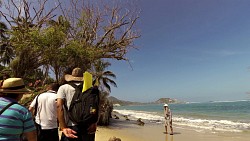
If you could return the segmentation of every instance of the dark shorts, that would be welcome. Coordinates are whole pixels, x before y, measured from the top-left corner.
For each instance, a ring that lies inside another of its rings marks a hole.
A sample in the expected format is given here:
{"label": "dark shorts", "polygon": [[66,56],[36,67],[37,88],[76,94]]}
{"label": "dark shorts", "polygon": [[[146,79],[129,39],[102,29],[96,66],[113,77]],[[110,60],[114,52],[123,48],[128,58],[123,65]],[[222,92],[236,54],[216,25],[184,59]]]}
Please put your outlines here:
{"label": "dark shorts", "polygon": [[75,125],[77,126],[68,127],[70,128],[77,132],[77,134],[78,138],[74,139],[70,138],[67,138],[62,132],[61,141],[95,141],[95,134],[88,134],[87,130],[88,126],[79,126]]}
{"label": "dark shorts", "polygon": [[37,132],[37,141],[59,141],[58,128],[52,129],[41,129],[41,126],[40,125],[35,123],[36,124]]}

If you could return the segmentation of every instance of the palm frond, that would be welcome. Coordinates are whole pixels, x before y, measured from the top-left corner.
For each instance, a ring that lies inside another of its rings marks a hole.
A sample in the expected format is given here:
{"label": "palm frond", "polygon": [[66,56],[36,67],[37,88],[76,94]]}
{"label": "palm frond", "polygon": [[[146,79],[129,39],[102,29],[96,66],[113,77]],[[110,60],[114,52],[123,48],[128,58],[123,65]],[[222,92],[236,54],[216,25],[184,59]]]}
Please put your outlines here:
{"label": "palm frond", "polygon": [[109,92],[111,92],[111,89],[109,85],[106,81],[103,81],[104,86],[108,89]]}
{"label": "palm frond", "polygon": [[107,71],[103,72],[103,75],[106,76],[116,78],[116,76],[113,72],[109,71]]}
{"label": "palm frond", "polygon": [[112,86],[117,87],[117,86],[116,82],[108,78],[103,78],[103,82],[108,83],[110,83]]}

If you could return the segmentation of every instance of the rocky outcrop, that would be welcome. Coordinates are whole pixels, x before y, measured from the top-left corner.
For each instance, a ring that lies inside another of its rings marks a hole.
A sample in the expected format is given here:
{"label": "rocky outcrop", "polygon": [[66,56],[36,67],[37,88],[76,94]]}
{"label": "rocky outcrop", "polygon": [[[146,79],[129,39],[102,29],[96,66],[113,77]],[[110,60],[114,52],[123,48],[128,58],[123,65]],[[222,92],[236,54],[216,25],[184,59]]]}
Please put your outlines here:
{"label": "rocky outcrop", "polygon": [[161,98],[154,102],[154,103],[158,104],[169,103],[175,103],[178,101],[176,99],[166,98]]}

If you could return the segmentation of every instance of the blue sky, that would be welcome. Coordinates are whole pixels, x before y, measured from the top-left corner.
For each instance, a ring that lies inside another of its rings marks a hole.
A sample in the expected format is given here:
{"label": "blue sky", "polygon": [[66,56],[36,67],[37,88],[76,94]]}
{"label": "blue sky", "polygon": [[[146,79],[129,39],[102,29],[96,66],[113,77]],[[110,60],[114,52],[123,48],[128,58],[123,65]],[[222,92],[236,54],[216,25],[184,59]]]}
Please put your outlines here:
{"label": "blue sky", "polygon": [[250,0],[127,0],[135,3],[141,11],[137,27],[141,32],[142,37],[135,41],[135,45],[139,47],[139,50],[131,50],[127,56],[130,60],[132,67],[126,62],[122,61],[112,61],[112,65],[109,69],[117,75],[117,80],[118,88],[112,87],[112,91],[111,95],[123,100],[146,102],[151,102],[163,97],[175,98],[179,100],[194,102],[199,101],[221,101],[250,99],[250,94],[246,94],[250,91],[250,20],[249,16],[250,10]]}
{"label": "blue sky", "polygon": [[117,80],[118,88],[112,88],[111,95],[123,100],[146,102],[154,101],[163,97],[168,97],[191,102],[198,101],[217,101],[250,99],[250,94],[247,94],[250,90],[250,20],[249,16],[250,10],[250,0],[140,0],[136,3],[141,10],[140,17],[137,28],[141,30],[141,38],[136,40],[135,43],[139,48],[139,50],[133,50],[127,54],[130,60],[133,68],[133,70],[128,63],[120,61],[114,61],[109,69],[117,75]]}

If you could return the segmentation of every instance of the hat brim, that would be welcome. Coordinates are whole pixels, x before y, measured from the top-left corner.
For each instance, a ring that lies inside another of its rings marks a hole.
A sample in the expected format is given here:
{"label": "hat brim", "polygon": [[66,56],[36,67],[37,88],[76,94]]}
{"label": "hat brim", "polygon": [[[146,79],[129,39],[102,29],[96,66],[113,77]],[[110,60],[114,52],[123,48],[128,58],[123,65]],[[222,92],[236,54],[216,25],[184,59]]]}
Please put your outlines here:
{"label": "hat brim", "polygon": [[68,81],[83,81],[83,77],[75,77],[71,75],[67,74],[65,76],[65,80]]}
{"label": "hat brim", "polygon": [[18,94],[29,93],[32,91],[26,88],[21,88],[23,89],[14,90],[4,89],[0,89],[0,93],[9,93]]}

